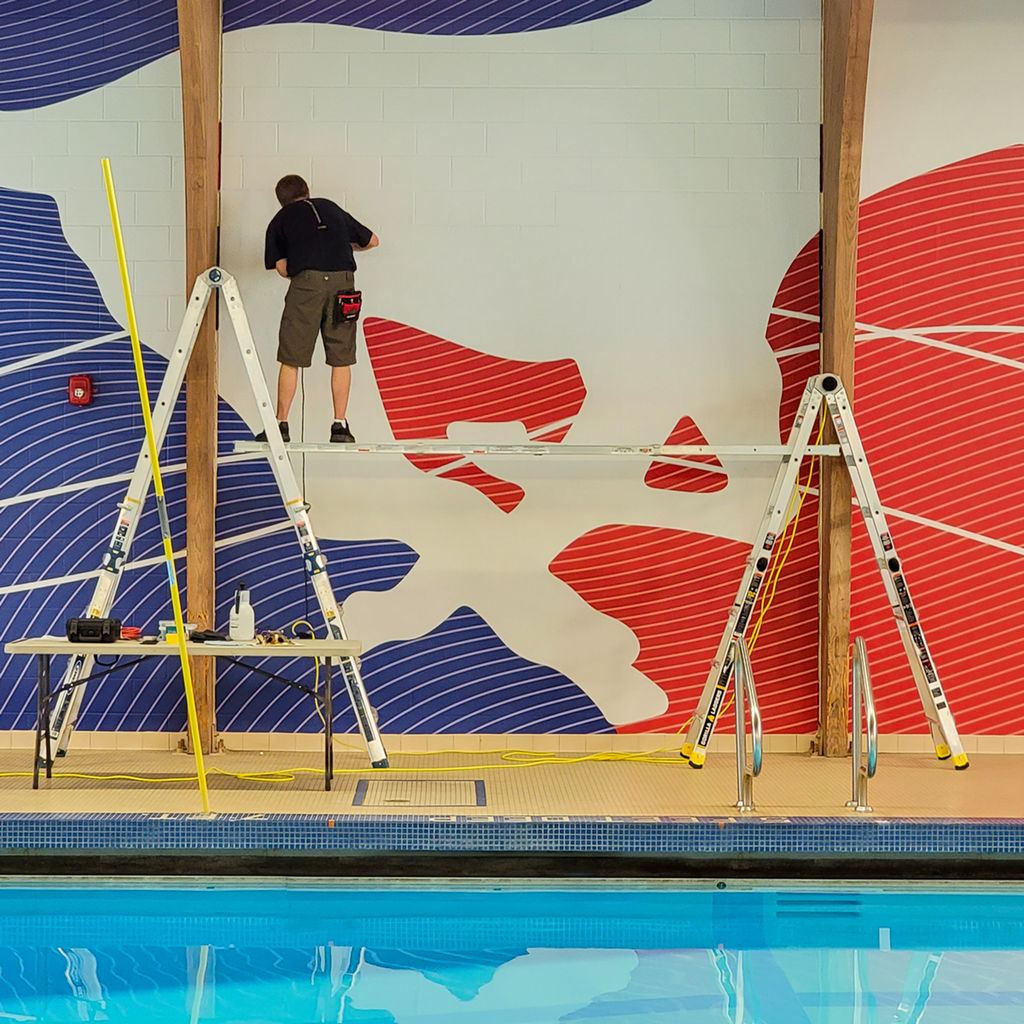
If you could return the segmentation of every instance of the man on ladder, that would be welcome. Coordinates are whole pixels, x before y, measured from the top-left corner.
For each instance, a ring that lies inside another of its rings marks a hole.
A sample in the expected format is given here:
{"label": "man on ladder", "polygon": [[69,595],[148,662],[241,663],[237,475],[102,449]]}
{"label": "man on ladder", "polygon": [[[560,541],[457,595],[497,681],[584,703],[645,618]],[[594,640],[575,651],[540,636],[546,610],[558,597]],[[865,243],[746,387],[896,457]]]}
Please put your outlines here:
{"label": "man on ladder", "polygon": [[[331,387],[335,418],[330,435],[331,442],[351,443],[355,440],[346,418],[351,379],[351,367],[356,361],[356,335],[362,295],[354,288],[355,261],[352,250],[365,251],[380,244],[377,235],[336,204],[326,198],[310,198],[308,185],[300,175],[288,174],[279,180],[274,190],[282,208],[268,224],[265,246],[265,267],[290,280],[279,331],[278,363],[279,368],[276,415],[283,441],[290,441],[288,417],[297,384],[299,367],[310,367],[318,333],[323,337],[327,365],[331,365]],[[259,433],[255,440],[266,441],[266,432]]]}

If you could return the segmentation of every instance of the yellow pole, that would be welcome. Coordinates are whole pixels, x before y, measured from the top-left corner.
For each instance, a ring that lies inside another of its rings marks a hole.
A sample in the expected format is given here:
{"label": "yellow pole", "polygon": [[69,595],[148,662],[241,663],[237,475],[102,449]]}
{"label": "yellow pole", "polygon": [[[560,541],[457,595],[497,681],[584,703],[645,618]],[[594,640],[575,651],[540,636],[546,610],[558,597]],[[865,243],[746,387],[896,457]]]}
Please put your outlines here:
{"label": "yellow pole", "polygon": [[196,713],[195,698],[187,652],[184,623],[176,575],[169,523],[151,416],[150,404],[119,218],[109,160],[104,157],[102,165],[123,290],[125,298],[129,331],[150,459],[175,623],[179,654],[183,674],[189,726],[204,814],[210,811],[208,791]]}

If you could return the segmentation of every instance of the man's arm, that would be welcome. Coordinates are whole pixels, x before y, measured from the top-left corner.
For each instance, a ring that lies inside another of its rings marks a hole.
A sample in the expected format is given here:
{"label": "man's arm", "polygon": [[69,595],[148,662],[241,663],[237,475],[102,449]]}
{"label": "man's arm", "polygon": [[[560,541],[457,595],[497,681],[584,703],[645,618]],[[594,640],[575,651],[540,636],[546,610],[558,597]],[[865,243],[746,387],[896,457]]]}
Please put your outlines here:
{"label": "man's arm", "polygon": [[278,274],[287,280],[289,277],[287,269],[287,259],[283,258],[276,261],[275,268]]}
{"label": "man's arm", "polygon": [[366,245],[360,245],[354,242],[350,243],[354,251],[365,251],[373,248],[379,245],[379,241],[378,237],[375,233],[371,232],[371,236]]}

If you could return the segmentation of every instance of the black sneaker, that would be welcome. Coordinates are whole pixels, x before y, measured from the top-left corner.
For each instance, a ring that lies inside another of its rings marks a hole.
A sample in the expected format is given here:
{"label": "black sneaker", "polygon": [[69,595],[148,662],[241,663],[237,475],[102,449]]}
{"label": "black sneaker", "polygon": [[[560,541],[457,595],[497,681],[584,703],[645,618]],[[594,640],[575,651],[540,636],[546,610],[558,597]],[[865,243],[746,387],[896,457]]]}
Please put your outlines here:
{"label": "black sneaker", "polygon": [[[285,421],[281,421],[278,423],[282,441],[287,443],[290,442],[289,424]],[[261,431],[254,437],[254,441],[264,443],[268,441],[266,431]]]}
{"label": "black sneaker", "polygon": [[331,443],[354,443],[355,439],[348,425],[347,420],[342,421],[335,421],[332,425],[330,439]]}

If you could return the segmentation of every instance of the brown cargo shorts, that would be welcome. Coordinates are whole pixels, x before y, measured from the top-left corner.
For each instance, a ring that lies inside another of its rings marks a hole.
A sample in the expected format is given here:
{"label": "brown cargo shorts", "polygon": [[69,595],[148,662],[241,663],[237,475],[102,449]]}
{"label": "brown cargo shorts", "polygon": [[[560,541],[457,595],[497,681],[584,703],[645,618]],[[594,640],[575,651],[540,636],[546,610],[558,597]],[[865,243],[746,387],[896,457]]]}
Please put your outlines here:
{"label": "brown cargo shorts", "polygon": [[291,278],[285,301],[279,332],[278,363],[296,367],[310,367],[318,333],[323,337],[327,365],[333,366],[350,366],[356,363],[356,321],[344,322],[335,326],[333,320],[335,296],[340,291],[353,289],[355,275],[350,271],[325,271],[305,270]]}

